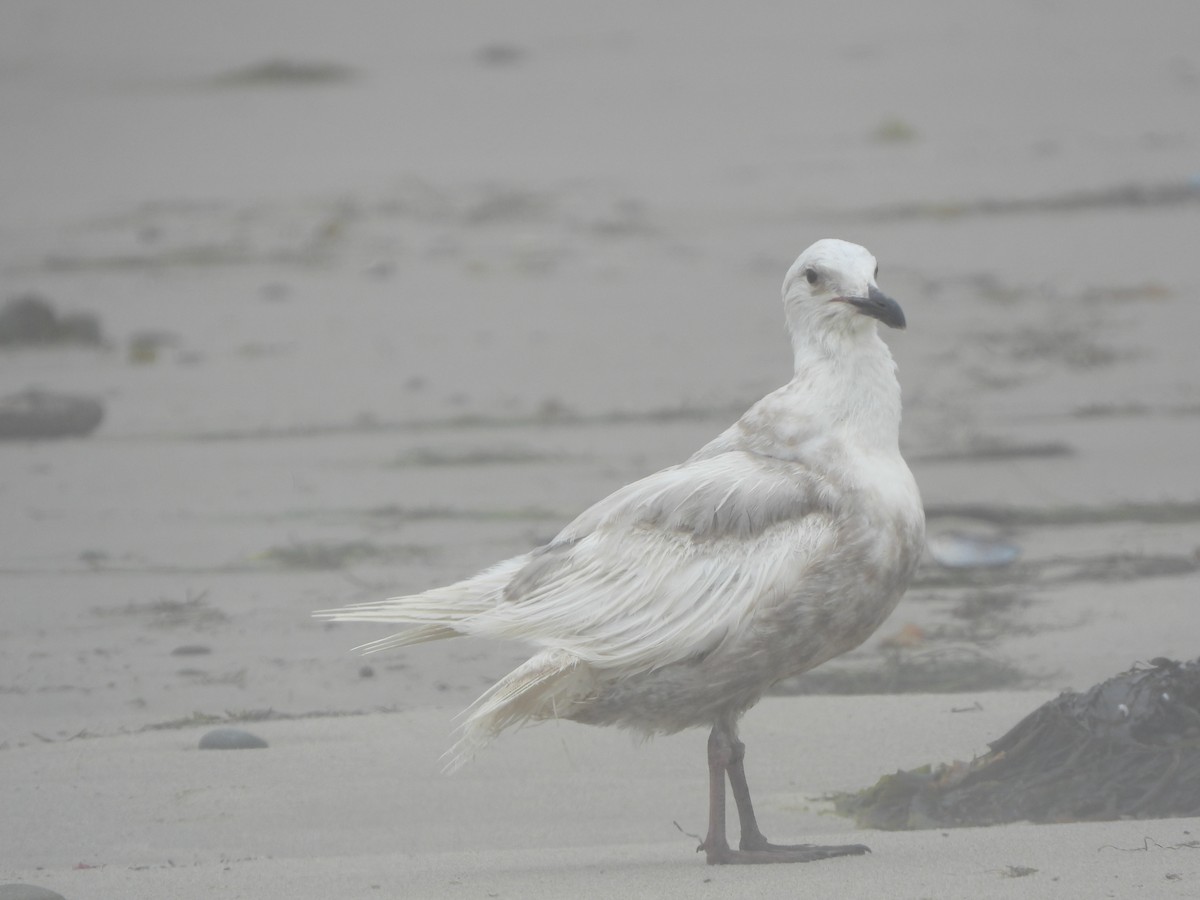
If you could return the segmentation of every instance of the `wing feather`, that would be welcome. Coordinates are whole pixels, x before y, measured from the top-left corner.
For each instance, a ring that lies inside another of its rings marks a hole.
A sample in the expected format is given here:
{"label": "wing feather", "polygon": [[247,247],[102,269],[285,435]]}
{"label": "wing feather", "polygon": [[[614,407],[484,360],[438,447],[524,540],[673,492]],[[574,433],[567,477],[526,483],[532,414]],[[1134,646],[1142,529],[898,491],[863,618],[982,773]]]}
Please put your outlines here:
{"label": "wing feather", "polygon": [[562,649],[591,664],[632,674],[708,652],[752,616],[765,598],[793,593],[812,559],[835,536],[835,510],[829,501],[836,493],[801,467],[736,451],[689,462],[634,483],[588,510],[514,575],[497,604],[455,625],[466,632],[526,640],[549,649]]}

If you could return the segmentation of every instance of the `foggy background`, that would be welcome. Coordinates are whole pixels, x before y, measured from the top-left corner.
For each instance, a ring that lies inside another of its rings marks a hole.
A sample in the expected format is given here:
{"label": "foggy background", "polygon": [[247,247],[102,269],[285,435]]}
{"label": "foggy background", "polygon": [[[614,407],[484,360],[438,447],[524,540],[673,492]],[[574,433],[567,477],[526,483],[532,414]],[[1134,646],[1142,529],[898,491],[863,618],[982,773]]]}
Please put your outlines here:
{"label": "foggy background", "polygon": [[[821,236],[861,242],[881,261],[880,286],[904,306],[909,330],[888,333],[906,398],[902,441],[929,510],[930,538],[946,538],[954,566],[927,560],[913,589],[873,641],[786,689],[798,693],[1029,691],[1081,690],[1140,659],[1194,657],[1200,512],[1197,240],[1200,224],[1200,5],[1059,2],[835,4],[297,2],[5,2],[0,5],[0,305],[33,294],[59,313],[93,315],[100,340],[0,345],[0,404],[30,389],[99,400],[105,418],[90,436],[57,441],[0,440],[0,748],[26,751],[79,734],[106,736],[248,715],[439,710],[457,711],[523,656],[520,646],[459,642],[363,660],[346,651],[381,630],[312,622],[310,610],[428,588],[535,546],[608,491],[688,455],[791,374],[778,288],[794,256]],[[435,766],[438,740],[396,758]],[[1013,550],[1008,565],[983,566],[977,548]]]}

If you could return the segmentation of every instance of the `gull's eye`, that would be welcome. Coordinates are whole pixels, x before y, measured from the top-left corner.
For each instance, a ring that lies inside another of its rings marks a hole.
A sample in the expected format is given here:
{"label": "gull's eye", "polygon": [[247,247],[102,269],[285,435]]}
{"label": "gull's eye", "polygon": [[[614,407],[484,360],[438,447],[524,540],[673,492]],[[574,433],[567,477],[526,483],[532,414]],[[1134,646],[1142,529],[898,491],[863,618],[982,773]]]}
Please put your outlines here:
{"label": "gull's eye", "polygon": [[875,268],[874,274],[873,278],[877,279],[879,274],[879,267],[878,264]]}
{"label": "gull's eye", "polygon": [[811,285],[815,285],[819,280],[819,275],[815,269],[810,267],[805,270],[805,275],[807,282]]}

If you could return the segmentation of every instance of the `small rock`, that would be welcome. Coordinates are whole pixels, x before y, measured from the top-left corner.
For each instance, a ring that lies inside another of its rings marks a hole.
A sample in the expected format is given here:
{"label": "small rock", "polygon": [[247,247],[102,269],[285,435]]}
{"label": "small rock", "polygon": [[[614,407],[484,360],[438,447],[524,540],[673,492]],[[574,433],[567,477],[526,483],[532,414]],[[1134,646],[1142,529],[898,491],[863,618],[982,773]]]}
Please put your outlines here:
{"label": "small rock", "polygon": [[0,884],[0,900],[64,900],[63,896],[51,890],[32,885],[19,883]]}
{"label": "small rock", "polygon": [[523,61],[526,56],[526,50],[516,45],[504,43],[490,43],[477,48],[475,55],[476,60],[484,66],[495,67],[511,66]]}
{"label": "small rock", "polygon": [[86,396],[54,393],[38,390],[29,390],[0,399],[0,439],[19,440],[49,439],[86,436],[97,428],[104,417],[104,405],[97,399]]}
{"label": "small rock", "polygon": [[370,277],[381,280],[385,280],[390,278],[395,274],[396,266],[394,262],[387,260],[379,260],[366,266],[365,274]]}
{"label": "small rock", "polygon": [[375,670],[370,665],[363,665],[359,670],[359,674],[360,678],[370,678],[375,676]]}
{"label": "small rock", "polygon": [[356,77],[356,70],[339,63],[282,59],[271,59],[218,75],[210,81],[214,86],[232,88],[275,87],[303,86],[338,83],[348,81]]}
{"label": "small rock", "polygon": [[175,656],[189,656],[206,655],[212,653],[211,648],[205,645],[193,644],[189,644],[176,647],[172,650],[170,655]]}
{"label": "small rock", "polygon": [[98,568],[104,565],[108,561],[109,556],[106,552],[98,550],[84,550],[79,555],[79,560],[91,568]]}
{"label": "small rock", "polygon": [[200,739],[199,748],[224,750],[235,749],[259,749],[268,747],[267,742],[254,734],[240,729],[230,728],[219,728],[208,732]]}

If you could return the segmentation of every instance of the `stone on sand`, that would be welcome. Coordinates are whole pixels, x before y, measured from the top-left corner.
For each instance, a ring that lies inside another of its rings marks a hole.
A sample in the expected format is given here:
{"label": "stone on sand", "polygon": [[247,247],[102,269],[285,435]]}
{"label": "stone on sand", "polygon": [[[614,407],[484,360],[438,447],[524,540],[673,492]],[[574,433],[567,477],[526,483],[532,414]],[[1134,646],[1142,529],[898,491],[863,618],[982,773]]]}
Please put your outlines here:
{"label": "stone on sand", "polygon": [[239,749],[259,749],[268,747],[267,741],[245,730],[232,728],[218,728],[208,732],[200,739],[199,748],[224,750]]}

